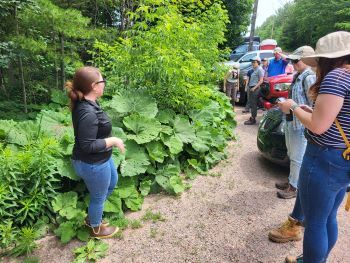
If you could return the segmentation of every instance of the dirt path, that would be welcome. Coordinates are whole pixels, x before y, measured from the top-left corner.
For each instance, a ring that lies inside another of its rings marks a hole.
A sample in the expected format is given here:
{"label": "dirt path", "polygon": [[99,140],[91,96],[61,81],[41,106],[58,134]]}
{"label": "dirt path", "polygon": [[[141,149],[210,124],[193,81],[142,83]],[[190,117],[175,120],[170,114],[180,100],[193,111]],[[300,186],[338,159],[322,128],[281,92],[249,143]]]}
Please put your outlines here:
{"label": "dirt path", "polygon": [[[286,254],[298,254],[301,250],[302,243],[275,244],[268,241],[267,236],[268,230],[280,224],[292,209],[294,200],[281,200],[277,198],[274,186],[275,181],[281,181],[287,177],[289,171],[268,162],[261,157],[256,146],[256,140],[257,126],[244,126],[242,122],[250,116],[240,114],[242,109],[238,107],[238,126],[236,130],[238,141],[231,144],[229,148],[229,158],[218,165],[212,172],[221,173],[221,177],[202,176],[192,182],[192,188],[178,198],[160,195],[151,196],[145,200],[143,211],[129,214],[128,218],[140,218],[148,208],[155,212],[159,211],[166,220],[165,222],[145,223],[141,229],[124,231],[122,240],[115,239],[105,240],[109,245],[109,254],[101,262],[237,262],[283,262]],[[72,262],[72,249],[81,243],[72,241],[68,246],[60,246],[55,237],[48,237],[41,241],[41,248],[37,253],[43,262]],[[350,214],[346,214],[342,207],[339,216],[340,229],[338,242],[328,262],[349,262],[350,233],[349,222]]]}

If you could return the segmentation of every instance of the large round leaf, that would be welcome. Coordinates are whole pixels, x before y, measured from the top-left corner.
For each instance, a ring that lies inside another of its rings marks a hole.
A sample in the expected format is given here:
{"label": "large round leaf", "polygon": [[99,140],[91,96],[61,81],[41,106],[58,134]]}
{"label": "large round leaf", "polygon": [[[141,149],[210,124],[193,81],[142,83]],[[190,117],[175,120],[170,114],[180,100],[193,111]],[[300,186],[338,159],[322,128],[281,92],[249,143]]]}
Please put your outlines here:
{"label": "large round leaf", "polygon": [[126,148],[125,161],[124,159],[121,163],[121,175],[125,177],[130,177],[138,175],[144,173],[147,169],[147,168],[150,163],[147,155],[144,148],[139,146],[138,144],[133,141],[127,141],[125,144]]}
{"label": "large round leaf", "polygon": [[181,141],[185,143],[189,143],[193,141],[196,137],[195,132],[193,127],[190,123],[187,116],[181,115],[177,115],[174,122],[174,130],[176,134],[181,140]]}
{"label": "large round leaf", "polygon": [[152,119],[136,114],[134,114],[125,118],[124,118],[123,122],[127,129],[128,129],[133,132],[133,134],[129,134],[127,135],[128,139],[130,139],[134,140],[139,144],[147,143],[150,142],[156,138],[162,129],[160,122],[159,123],[156,119]]}
{"label": "large round leaf", "polygon": [[153,98],[145,92],[141,91],[136,91],[132,92],[125,92],[115,95],[112,100],[109,106],[118,112],[124,114],[128,114],[137,113],[144,116],[151,118],[155,117],[158,111],[156,102],[154,98]]}
{"label": "large round leaf", "polygon": [[164,150],[164,145],[159,141],[152,141],[146,145],[146,147],[150,157],[155,161],[161,163],[163,163],[164,159],[167,155],[165,148]]}

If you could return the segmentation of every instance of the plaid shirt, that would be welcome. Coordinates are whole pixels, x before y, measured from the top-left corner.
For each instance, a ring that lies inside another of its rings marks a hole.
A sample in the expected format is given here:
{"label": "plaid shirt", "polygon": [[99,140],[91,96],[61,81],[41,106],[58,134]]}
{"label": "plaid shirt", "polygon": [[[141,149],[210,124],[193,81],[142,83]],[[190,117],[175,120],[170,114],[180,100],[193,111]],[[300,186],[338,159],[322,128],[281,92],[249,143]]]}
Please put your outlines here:
{"label": "plaid shirt", "polygon": [[[310,98],[308,98],[308,92],[310,87],[314,84],[316,80],[316,76],[314,72],[309,68],[307,68],[301,73],[297,73],[293,82],[290,88],[291,90],[291,97],[298,105],[302,104],[310,106],[312,106],[312,102]],[[304,127],[299,120],[295,117],[294,116],[292,123],[294,131],[295,130],[304,129]]]}

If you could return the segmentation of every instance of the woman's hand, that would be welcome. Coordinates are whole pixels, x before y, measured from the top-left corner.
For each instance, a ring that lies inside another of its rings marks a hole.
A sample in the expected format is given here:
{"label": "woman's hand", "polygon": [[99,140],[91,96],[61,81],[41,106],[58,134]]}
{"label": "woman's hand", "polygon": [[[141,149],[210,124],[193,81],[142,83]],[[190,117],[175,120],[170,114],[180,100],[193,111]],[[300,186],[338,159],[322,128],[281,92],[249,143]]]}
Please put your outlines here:
{"label": "woman's hand", "polygon": [[106,143],[106,148],[115,147],[117,147],[121,152],[122,153],[126,152],[125,151],[125,147],[123,142],[120,138],[114,137],[110,137],[105,139]]}
{"label": "woman's hand", "polygon": [[299,104],[300,108],[309,113],[312,113],[313,111],[313,110],[310,106],[306,105],[300,105]]}
{"label": "woman's hand", "polygon": [[278,105],[279,107],[282,111],[283,112],[287,114],[290,113],[290,109],[293,104],[295,104],[295,103],[292,99],[288,99],[283,102],[279,102]]}
{"label": "woman's hand", "polygon": [[123,142],[120,138],[114,137],[113,136],[114,140],[114,144],[113,146],[117,147],[120,151],[122,153],[126,152],[125,151],[125,147]]}

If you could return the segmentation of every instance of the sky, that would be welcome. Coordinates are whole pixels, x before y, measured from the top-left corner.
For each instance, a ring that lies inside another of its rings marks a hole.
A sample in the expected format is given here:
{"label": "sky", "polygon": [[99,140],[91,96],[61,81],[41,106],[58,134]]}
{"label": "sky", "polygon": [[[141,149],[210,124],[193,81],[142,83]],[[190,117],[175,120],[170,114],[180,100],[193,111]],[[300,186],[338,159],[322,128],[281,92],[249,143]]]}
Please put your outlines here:
{"label": "sky", "polygon": [[278,9],[288,2],[290,1],[288,0],[259,0],[258,7],[256,25],[256,27],[261,26],[266,19],[270,16],[274,14]]}

